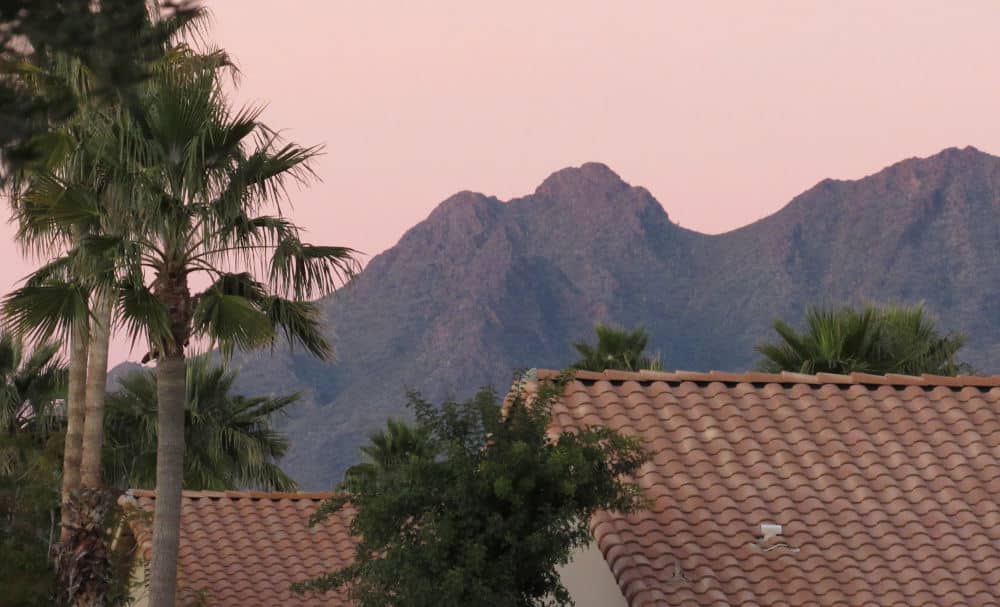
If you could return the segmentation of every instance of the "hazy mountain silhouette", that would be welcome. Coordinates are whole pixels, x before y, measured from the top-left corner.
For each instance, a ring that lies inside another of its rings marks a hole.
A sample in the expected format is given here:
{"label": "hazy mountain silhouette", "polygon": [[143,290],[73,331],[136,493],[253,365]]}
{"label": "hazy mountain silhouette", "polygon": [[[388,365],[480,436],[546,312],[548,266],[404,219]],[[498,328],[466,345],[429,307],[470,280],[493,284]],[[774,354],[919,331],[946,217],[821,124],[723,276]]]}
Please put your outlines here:
{"label": "hazy mountain silhouette", "polygon": [[466,396],[483,384],[506,390],[515,367],[563,367],[575,359],[571,342],[591,339],[596,321],[646,327],[666,369],[743,370],[755,364],[754,345],[769,334],[774,317],[799,320],[805,307],[813,302],[877,301],[924,302],[946,327],[965,331],[970,339],[963,357],[981,370],[997,370],[1000,344],[1000,158],[967,148],[949,149],[929,158],[906,160],[859,181],[824,180],[773,215],[724,235],[705,235],[678,227],[647,190],[624,183],[609,167],[592,163],[555,172],[531,195],[505,202],[474,192],[461,192],[442,202],[427,219],[409,230],[394,247],[373,259],[354,284],[322,302],[340,359],[327,365],[299,353],[263,353],[243,362],[242,387],[251,392],[306,391],[306,401],[286,424],[294,446],[286,467],[307,489],[328,488],[357,457],[357,447],[390,416],[405,416],[405,389],[419,389],[426,397]]}

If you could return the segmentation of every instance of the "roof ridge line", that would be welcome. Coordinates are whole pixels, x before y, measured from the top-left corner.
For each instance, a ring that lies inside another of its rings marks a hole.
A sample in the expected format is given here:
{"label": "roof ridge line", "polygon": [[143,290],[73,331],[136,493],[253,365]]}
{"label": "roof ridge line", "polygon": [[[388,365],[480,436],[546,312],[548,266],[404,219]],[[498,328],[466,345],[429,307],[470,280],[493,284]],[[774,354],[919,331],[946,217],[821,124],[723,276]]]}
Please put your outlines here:
{"label": "roof ridge line", "polygon": [[[601,372],[579,370],[571,372],[574,378],[583,381],[649,381],[712,383],[710,382],[764,384],[768,383],[824,385],[875,385],[961,388],[966,387],[1000,387],[1000,375],[968,375],[948,376],[925,374],[919,376],[889,373],[883,375],[855,372],[848,375],[822,372],[813,374],[797,373],[785,371],[778,373],[752,371],[738,372],[711,371],[703,372],[678,370],[672,371],[656,371],[650,370],[630,371],[608,370]],[[551,379],[559,376],[564,372],[547,369],[536,369],[537,379]]]}

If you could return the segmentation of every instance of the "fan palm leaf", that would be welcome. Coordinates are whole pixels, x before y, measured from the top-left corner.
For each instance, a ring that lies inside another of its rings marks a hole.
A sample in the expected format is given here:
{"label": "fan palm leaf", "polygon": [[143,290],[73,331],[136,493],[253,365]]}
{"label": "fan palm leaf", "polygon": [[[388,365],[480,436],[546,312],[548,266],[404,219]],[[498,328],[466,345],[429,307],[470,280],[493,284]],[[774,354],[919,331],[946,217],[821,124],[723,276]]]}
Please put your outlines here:
{"label": "fan palm leaf", "polygon": [[812,308],[806,312],[805,330],[801,333],[781,320],[775,321],[774,328],[779,337],[779,341],[760,344],[756,349],[763,357],[759,366],[762,370],[776,372],[783,370],[806,373],[843,373],[862,372],[879,374],[894,373],[917,375],[924,373],[954,375],[969,368],[957,360],[957,353],[964,343],[964,337],[958,333],[941,334],[922,306],[879,306],[869,305],[859,311],[853,308]]}
{"label": "fan palm leaf", "polygon": [[635,371],[642,369],[658,368],[659,364],[644,354],[648,341],[648,334],[640,328],[629,331],[598,324],[595,329],[597,337],[597,343],[593,345],[582,342],[573,345],[581,357],[572,366],[573,368],[599,372],[608,369]]}
{"label": "fan palm leaf", "polygon": [[[188,361],[186,386],[184,488],[194,490],[252,489],[288,491],[297,486],[276,464],[288,449],[288,441],[273,429],[275,417],[284,414],[289,406],[297,401],[298,395],[270,397],[246,397],[235,394],[233,390],[236,374],[220,365],[212,365],[208,356],[201,356]],[[155,374],[141,370],[120,380],[120,389],[108,395],[106,432],[108,437],[105,452],[105,477],[119,489],[155,486],[157,433],[157,388]]]}

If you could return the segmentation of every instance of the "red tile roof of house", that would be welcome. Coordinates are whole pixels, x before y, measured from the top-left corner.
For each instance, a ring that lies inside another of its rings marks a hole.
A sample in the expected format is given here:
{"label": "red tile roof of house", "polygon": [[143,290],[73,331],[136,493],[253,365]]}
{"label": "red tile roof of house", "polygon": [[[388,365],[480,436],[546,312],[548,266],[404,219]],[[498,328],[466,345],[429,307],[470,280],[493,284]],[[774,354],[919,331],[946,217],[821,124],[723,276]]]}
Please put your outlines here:
{"label": "red tile roof of house", "polygon": [[[211,607],[272,607],[278,605],[293,607],[349,606],[345,593],[295,595],[289,590],[292,583],[330,572],[349,563],[353,558],[356,542],[349,534],[351,511],[345,509],[315,527],[308,527],[309,518],[331,493],[290,493],[185,491],[183,495],[178,573],[178,605],[188,605],[197,599],[199,591],[203,591]],[[142,554],[147,564],[151,555],[151,516],[131,518],[131,525]],[[155,492],[135,490],[119,500],[151,514],[155,501]]]}
{"label": "red tile roof of house", "polygon": [[[1000,377],[972,377],[695,373],[608,373],[577,372],[553,412],[553,432],[600,424],[639,438],[651,458],[636,478],[650,502],[648,509],[629,516],[602,512],[592,520],[592,532],[631,607],[677,605],[882,605],[985,606],[1000,603]],[[761,542],[761,524],[782,524],[781,536]],[[538,371],[537,378],[553,378],[558,372]]]}

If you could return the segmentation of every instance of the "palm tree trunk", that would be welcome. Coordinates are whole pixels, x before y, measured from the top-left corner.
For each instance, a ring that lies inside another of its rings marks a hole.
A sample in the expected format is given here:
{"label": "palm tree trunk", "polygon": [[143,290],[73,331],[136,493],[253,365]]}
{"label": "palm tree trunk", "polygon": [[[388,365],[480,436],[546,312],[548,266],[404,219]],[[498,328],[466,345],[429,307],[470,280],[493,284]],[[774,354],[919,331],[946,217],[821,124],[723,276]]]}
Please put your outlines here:
{"label": "palm tree trunk", "polygon": [[69,509],[65,507],[74,492],[80,487],[81,473],[83,428],[85,421],[85,397],[88,356],[88,332],[85,324],[81,323],[80,327],[75,327],[70,336],[70,352],[68,386],[66,404],[67,426],[65,440],[61,497],[62,503],[60,541],[65,541],[69,535]]}
{"label": "palm tree trunk", "polygon": [[150,568],[150,590],[148,607],[175,607],[177,564],[184,469],[184,427],[186,396],[186,370],[185,349],[191,329],[193,305],[187,283],[187,272],[182,268],[165,268],[158,273],[153,292],[165,306],[170,319],[172,343],[161,344],[157,365],[158,435],[156,477],[156,495],[153,526],[152,557]]}
{"label": "palm tree trunk", "polygon": [[182,347],[170,348],[171,352],[160,357],[157,366],[158,437],[156,480],[156,495],[153,527],[152,560],[150,571],[150,593],[149,607],[175,607],[177,560],[179,544],[181,494],[183,478],[185,383],[185,361]]}
{"label": "palm tree trunk", "polygon": [[83,487],[97,488],[101,486],[101,469],[104,432],[104,404],[106,393],[112,300],[110,294],[99,294],[94,297],[93,316],[86,381],[85,407],[86,411],[83,438],[81,474]]}

